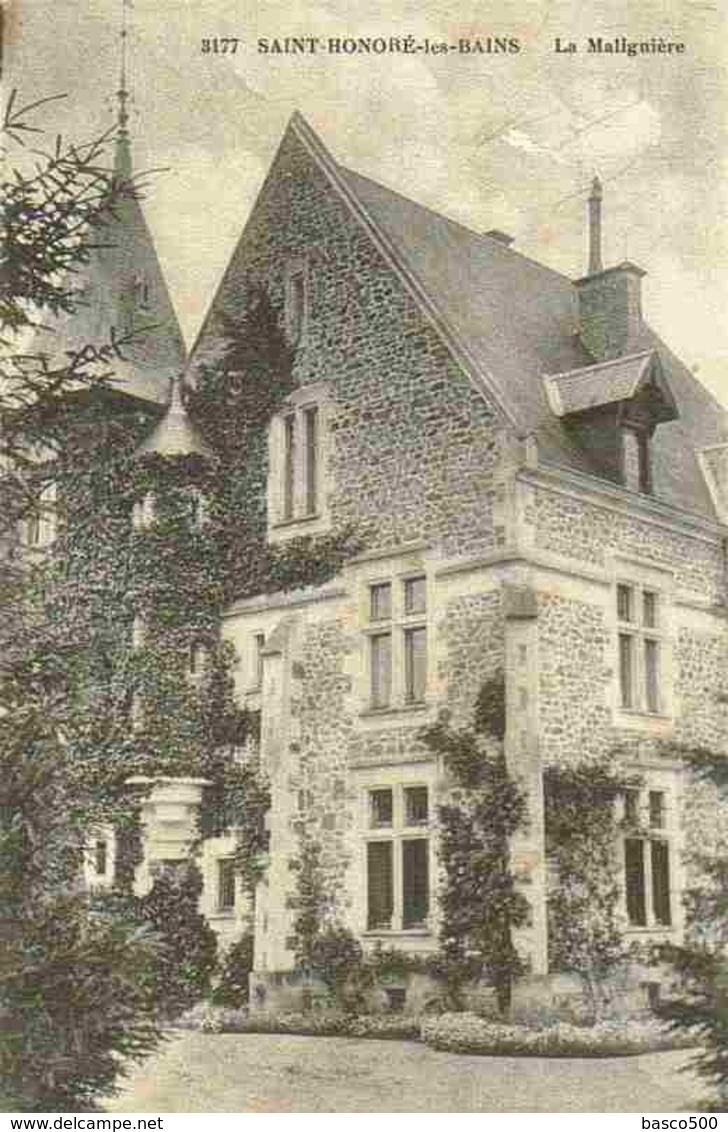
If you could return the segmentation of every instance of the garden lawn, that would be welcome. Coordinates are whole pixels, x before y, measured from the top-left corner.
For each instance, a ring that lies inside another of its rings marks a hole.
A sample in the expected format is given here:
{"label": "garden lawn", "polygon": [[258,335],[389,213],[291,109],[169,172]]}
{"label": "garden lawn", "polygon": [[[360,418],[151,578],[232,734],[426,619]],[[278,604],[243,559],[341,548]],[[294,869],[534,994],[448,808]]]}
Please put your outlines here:
{"label": "garden lawn", "polygon": [[416,1042],[258,1034],[210,1034],[176,1031],[162,1050],[133,1071],[121,1095],[105,1102],[108,1112],[515,1112],[519,1111],[634,1112],[694,1111],[703,1090],[694,1074],[678,1072],[692,1057],[688,1050],[600,1060],[487,1057],[440,1052]]}

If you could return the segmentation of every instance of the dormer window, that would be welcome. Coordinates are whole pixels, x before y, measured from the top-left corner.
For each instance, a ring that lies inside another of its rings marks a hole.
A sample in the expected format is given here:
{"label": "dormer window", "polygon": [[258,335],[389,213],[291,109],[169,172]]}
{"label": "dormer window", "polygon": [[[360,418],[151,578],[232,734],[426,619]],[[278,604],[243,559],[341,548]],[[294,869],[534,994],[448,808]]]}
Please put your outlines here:
{"label": "dormer window", "polygon": [[652,489],[650,461],[650,438],[647,429],[624,425],[622,429],[622,477],[625,486],[634,491],[645,493],[650,493]]}
{"label": "dormer window", "polygon": [[661,423],[678,418],[677,406],[664,374],[658,352],[649,350],[543,378],[551,411],[562,420],[573,441],[586,452],[594,474],[620,484],[635,492],[651,493],[653,489],[650,449],[652,434]]}

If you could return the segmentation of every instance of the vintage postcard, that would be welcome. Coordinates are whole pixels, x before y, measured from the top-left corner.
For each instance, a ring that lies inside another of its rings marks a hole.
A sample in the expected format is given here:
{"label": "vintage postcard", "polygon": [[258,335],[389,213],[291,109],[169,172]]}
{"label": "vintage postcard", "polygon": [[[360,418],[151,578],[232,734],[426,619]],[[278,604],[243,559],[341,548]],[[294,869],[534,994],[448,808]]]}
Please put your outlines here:
{"label": "vintage postcard", "polygon": [[[84,857],[79,916],[120,918],[116,939],[155,928],[127,992],[142,1016],[155,994],[167,1038],[115,1085],[108,1063],[75,1096],[110,1113],[490,1112],[694,1112],[727,1096],[721,1069],[683,1070],[697,1052],[674,1003],[707,1002],[701,1041],[719,1043],[726,959],[728,608],[728,33],[724,4],[686,0],[444,0],[237,2],[233,0],[5,0],[3,65],[8,90],[31,112],[38,149],[101,142],[112,202],[88,252],[67,252],[74,300],[53,311],[34,356],[71,358],[111,340],[108,381],[68,394],[62,443],[37,461],[38,510],[22,519],[37,636],[48,619],[44,664],[65,633],[63,718],[54,735],[74,772],[61,783]],[[44,1097],[67,1097],[60,1060]],[[34,205],[44,224],[58,206],[54,189]],[[28,165],[25,152],[5,147],[5,172]],[[102,1029],[98,1048],[123,1049]],[[54,281],[46,255],[34,270]],[[121,1029],[141,1024],[131,1005]]]}

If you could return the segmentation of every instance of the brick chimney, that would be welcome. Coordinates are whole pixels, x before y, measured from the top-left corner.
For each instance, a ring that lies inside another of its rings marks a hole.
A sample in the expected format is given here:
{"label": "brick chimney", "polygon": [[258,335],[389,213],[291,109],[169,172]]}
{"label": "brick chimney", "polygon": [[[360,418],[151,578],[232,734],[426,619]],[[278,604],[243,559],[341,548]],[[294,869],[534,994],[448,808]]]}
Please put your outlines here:
{"label": "brick chimney", "polygon": [[642,328],[641,280],[645,272],[628,260],[614,267],[603,269],[601,240],[602,218],[602,188],[599,179],[595,176],[588,203],[589,213],[589,246],[588,275],[576,281],[579,305],[579,335],[585,347],[597,361],[607,360],[630,353],[637,348]]}

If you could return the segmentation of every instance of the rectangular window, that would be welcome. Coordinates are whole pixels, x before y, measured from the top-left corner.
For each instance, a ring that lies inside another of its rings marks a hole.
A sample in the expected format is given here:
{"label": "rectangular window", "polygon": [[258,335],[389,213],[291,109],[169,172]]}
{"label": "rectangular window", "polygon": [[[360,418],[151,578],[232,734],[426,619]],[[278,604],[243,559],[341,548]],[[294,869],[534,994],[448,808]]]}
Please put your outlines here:
{"label": "rectangular window", "polygon": [[369,796],[370,808],[370,826],[374,828],[391,827],[393,823],[393,797],[391,789],[379,789],[371,791]]}
{"label": "rectangular window", "polygon": [[391,929],[394,906],[393,897],[393,859],[392,850],[393,846],[391,841],[373,841],[367,843],[367,929],[372,930]]}
{"label": "rectangular window", "polygon": [[318,470],[317,465],[318,435],[318,411],[316,407],[310,407],[304,410],[303,416],[305,427],[305,508],[307,515],[315,514],[317,507]]}
{"label": "rectangular window", "polygon": [[634,926],[647,926],[646,912],[644,841],[637,838],[626,838],[625,843],[625,880],[627,912],[629,923]]}
{"label": "rectangular window", "polygon": [[405,701],[411,703],[419,703],[425,700],[427,672],[426,628],[414,628],[404,630],[405,660]]}
{"label": "rectangular window", "polygon": [[197,676],[201,674],[204,668],[205,664],[206,651],[204,646],[197,642],[192,642],[189,647],[188,656],[188,671],[190,676]]}
{"label": "rectangular window", "polygon": [[236,900],[236,888],[235,865],[233,858],[222,858],[217,861],[217,907],[219,911],[229,911],[234,909]]}
{"label": "rectangular window", "polygon": [[649,791],[649,824],[652,829],[663,829],[665,825],[665,796],[663,791]]}
{"label": "rectangular window", "polygon": [[284,455],[283,478],[283,519],[288,520],[293,519],[294,511],[295,487],[295,419],[293,415],[289,415],[284,420]]}
{"label": "rectangular window", "polygon": [[369,832],[366,847],[367,891],[367,930],[412,930],[426,928],[430,907],[430,847],[427,829],[429,810],[428,786],[419,785],[399,785],[392,787],[370,789],[367,794]]}
{"label": "rectangular window", "polygon": [[624,802],[625,822],[630,826],[639,826],[639,794],[637,790],[626,790],[624,797]]}
{"label": "rectangular window", "polygon": [[[652,928],[671,926],[670,866],[670,850],[666,791],[650,790],[640,795],[638,791],[628,791],[627,800],[634,797],[634,803],[625,809],[628,822],[635,831],[624,839],[624,851],[626,911],[631,926]],[[643,821],[639,822],[640,802]]]}
{"label": "rectangular window", "polygon": [[405,580],[404,585],[404,607],[406,615],[416,614],[425,612],[426,606],[426,591],[425,576]]}
{"label": "rectangular window", "polygon": [[369,583],[366,594],[367,607],[362,612],[374,631],[370,629],[365,647],[369,653],[369,706],[396,710],[426,703],[428,675],[427,627],[424,623],[426,611],[426,577],[421,576]]}
{"label": "rectangular window", "polygon": [[645,590],[643,593],[643,625],[648,628],[657,628],[657,594],[652,591]]}
{"label": "rectangular window", "polygon": [[645,707],[648,712],[657,713],[660,707],[659,700],[659,645],[656,640],[648,638],[644,642],[644,673]]}
{"label": "rectangular window", "polygon": [[416,786],[404,788],[405,808],[405,826],[411,826],[426,825],[428,821],[428,792],[427,787]]}
{"label": "rectangular window", "polygon": [[389,705],[391,700],[392,670],[392,654],[391,650],[392,640],[390,633],[374,635],[370,639],[371,689],[371,702],[373,707],[385,707]]}
{"label": "rectangular window", "polygon": [[290,340],[294,343],[298,342],[302,336],[304,327],[306,303],[306,284],[304,272],[299,270],[289,275],[287,320]]}
{"label": "rectangular window", "polygon": [[108,862],[108,848],[106,839],[100,838],[96,840],[94,847],[94,866],[96,874],[100,876],[105,876],[107,872]]}
{"label": "rectangular window", "polygon": [[650,444],[649,435],[644,429],[624,426],[622,430],[622,477],[624,485],[632,490],[644,493],[651,493]]}
{"label": "rectangular window", "polygon": [[29,547],[38,547],[41,542],[41,517],[39,509],[35,509],[28,514],[25,521],[26,543]]}
{"label": "rectangular window", "polygon": [[425,926],[429,911],[429,874],[428,861],[429,855],[428,842],[425,838],[416,840],[403,840],[402,845],[402,867],[403,929]]}
{"label": "rectangular window", "polygon": [[663,840],[653,839],[650,844],[651,855],[652,909],[655,922],[668,927],[671,923],[670,894],[669,851],[667,842]]}
{"label": "rectangular window", "polygon": [[262,633],[256,633],[253,637],[253,648],[252,665],[253,679],[252,688],[257,689],[262,688],[263,676],[263,652],[265,644],[265,635]]}
{"label": "rectangular window", "polygon": [[370,619],[374,621],[390,619],[392,614],[391,601],[391,592],[392,588],[390,583],[378,583],[370,587]]}
{"label": "rectangular window", "polygon": [[632,587],[620,583],[617,587],[617,600],[618,620],[628,622],[632,621],[633,595]]}
{"label": "rectangular window", "polygon": [[657,714],[664,710],[661,683],[661,653],[662,621],[659,595],[656,591],[618,582],[616,589],[618,632],[619,692],[621,707],[646,713]]}
{"label": "rectangular window", "polygon": [[619,634],[619,672],[621,703],[623,708],[633,708],[633,636],[624,634]]}

